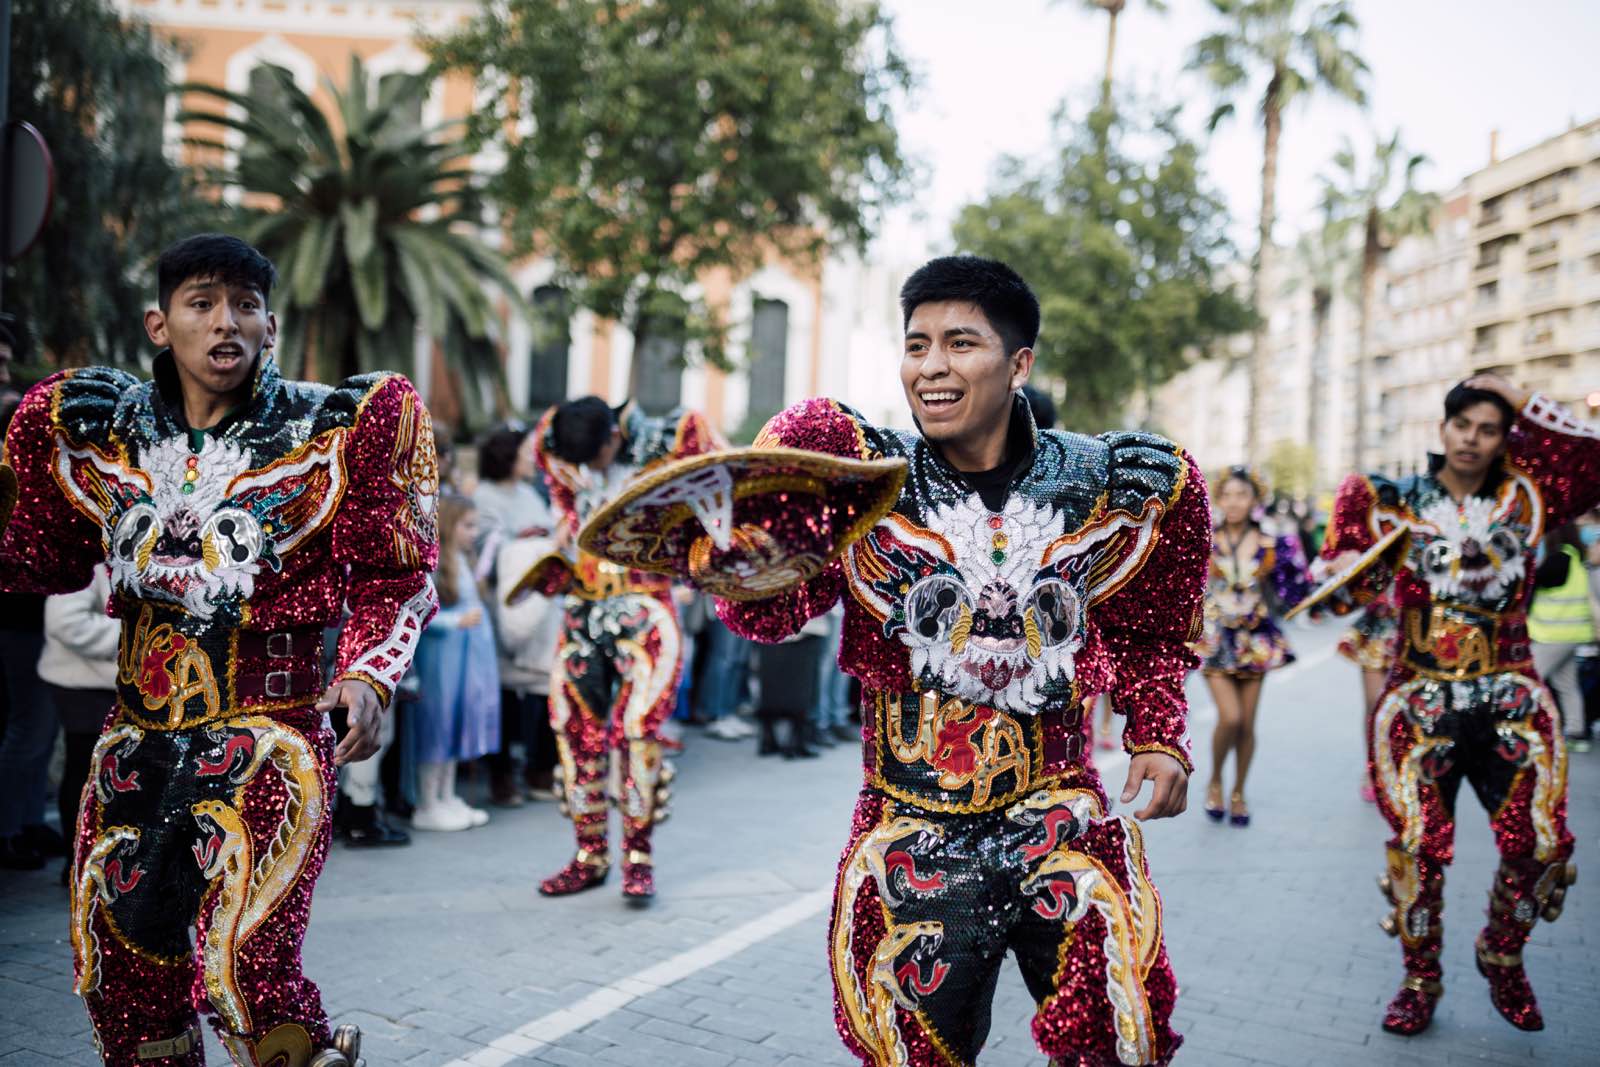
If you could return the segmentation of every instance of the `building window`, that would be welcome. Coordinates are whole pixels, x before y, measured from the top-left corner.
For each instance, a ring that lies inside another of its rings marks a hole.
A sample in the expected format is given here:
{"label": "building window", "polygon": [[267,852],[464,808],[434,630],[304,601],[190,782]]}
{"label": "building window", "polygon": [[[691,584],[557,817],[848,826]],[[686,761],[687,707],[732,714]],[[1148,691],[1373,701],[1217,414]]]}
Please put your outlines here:
{"label": "building window", "polygon": [[535,289],[531,296],[532,313],[528,389],[528,408],[534,412],[566,400],[571,337],[570,330],[570,303],[563,288],[545,284]]}
{"label": "building window", "polygon": [[633,399],[646,414],[665,414],[681,405],[682,380],[686,343],[686,310],[656,310],[642,322],[645,341],[636,346],[633,357],[635,386]]}
{"label": "building window", "polygon": [[786,375],[789,308],[784,301],[757,298],[754,302],[749,360],[749,417],[765,420],[784,408]]}
{"label": "building window", "polygon": [[288,111],[288,98],[280,77],[288,78],[292,82],[292,73],[286,68],[273,64],[262,64],[253,68],[249,73],[247,94],[251,99],[264,105],[269,109],[281,114]]}
{"label": "building window", "polygon": [[[401,102],[404,113],[405,125],[413,129],[420,129],[423,124],[424,93],[417,93]],[[386,92],[393,91],[399,84],[398,80],[413,78],[417,75],[396,71],[382,76],[378,79],[377,100],[373,101],[374,107],[383,100]]]}

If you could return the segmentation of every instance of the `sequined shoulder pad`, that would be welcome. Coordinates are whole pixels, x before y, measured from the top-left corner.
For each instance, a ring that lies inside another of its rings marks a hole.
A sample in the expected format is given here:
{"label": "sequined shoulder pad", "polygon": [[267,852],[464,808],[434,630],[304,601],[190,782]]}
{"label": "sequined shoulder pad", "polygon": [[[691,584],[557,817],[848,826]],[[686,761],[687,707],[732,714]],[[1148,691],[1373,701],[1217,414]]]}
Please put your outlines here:
{"label": "sequined shoulder pad", "polygon": [[402,383],[407,391],[411,390],[410,384],[402,375],[392,372],[374,372],[347,378],[331,388],[310,383],[294,382],[291,393],[297,404],[303,403],[314,410],[312,437],[330,429],[354,426],[368,400],[379,393],[385,385],[395,381]]}
{"label": "sequined shoulder pad", "polygon": [[148,397],[149,384],[124,371],[103,367],[91,367],[65,372],[34,387],[40,389],[52,389],[51,420],[55,427],[64,431],[76,442],[106,446],[119,419],[119,409],[137,405]]}
{"label": "sequined shoulder pad", "polygon": [[1156,435],[1138,431],[1114,431],[1099,435],[1096,440],[1106,448],[1105,463],[1108,508],[1137,516],[1152,499],[1166,508],[1176,498],[1187,475],[1188,465],[1180,448],[1171,441]]}

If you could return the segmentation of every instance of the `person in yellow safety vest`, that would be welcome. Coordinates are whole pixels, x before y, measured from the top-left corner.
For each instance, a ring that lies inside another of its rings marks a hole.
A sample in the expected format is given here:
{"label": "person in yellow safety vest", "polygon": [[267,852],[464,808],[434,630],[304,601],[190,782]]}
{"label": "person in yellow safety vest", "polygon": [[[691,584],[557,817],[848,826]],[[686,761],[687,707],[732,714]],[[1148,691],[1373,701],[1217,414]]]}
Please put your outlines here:
{"label": "person in yellow safety vest", "polygon": [[1596,640],[1595,620],[1591,605],[1589,575],[1575,525],[1569,524],[1555,532],[1545,559],[1536,572],[1537,588],[1527,620],[1536,667],[1556,697],[1562,713],[1564,731],[1570,750],[1587,751],[1590,744],[1583,693],[1579,680],[1578,650]]}

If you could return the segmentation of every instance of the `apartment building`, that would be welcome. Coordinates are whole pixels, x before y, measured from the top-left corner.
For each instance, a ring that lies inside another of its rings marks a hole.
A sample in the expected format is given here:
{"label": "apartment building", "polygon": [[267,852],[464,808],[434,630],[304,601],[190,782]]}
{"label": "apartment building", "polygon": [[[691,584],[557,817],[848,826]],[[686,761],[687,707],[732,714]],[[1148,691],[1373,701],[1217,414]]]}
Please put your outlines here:
{"label": "apartment building", "polygon": [[[798,399],[825,391],[877,411],[886,406],[875,384],[847,370],[898,351],[898,325],[892,317],[895,278],[860,287],[864,266],[834,258],[820,264],[791,263],[774,256],[749,277],[734,277],[727,271],[707,272],[696,295],[722,310],[730,324],[730,353],[738,369],[727,372],[699,363],[661,340],[636,353],[630,331],[570,305],[547,258],[531,257],[514,264],[514,275],[535,312],[531,322],[507,312],[503,357],[512,404],[521,411],[537,410],[564,397],[594,393],[617,402],[627,395],[634,359],[649,361],[641,368],[639,396],[657,409],[682,404],[701,410],[730,434]],[[269,65],[285,68],[313,98],[327,101],[323,81],[343,84],[352,54],[361,56],[371,76],[425,70],[428,60],[413,42],[418,29],[436,35],[462,24],[483,8],[483,0],[117,0],[122,11],[143,18],[180,45],[173,77],[250,93]],[[453,419],[455,389],[427,338],[420,337],[410,365],[393,368],[410,374],[444,422]],[[474,106],[472,83],[459,75],[440,79],[419,118],[427,125],[464,115]],[[474,162],[487,171],[497,164],[487,153]],[[824,333],[836,340],[824,347]]]}
{"label": "apartment building", "polygon": [[1471,245],[1467,326],[1469,370],[1501,372],[1528,386],[1575,405],[1600,386],[1600,119],[1571,127],[1569,131],[1468,175],[1465,184],[1470,201]]}

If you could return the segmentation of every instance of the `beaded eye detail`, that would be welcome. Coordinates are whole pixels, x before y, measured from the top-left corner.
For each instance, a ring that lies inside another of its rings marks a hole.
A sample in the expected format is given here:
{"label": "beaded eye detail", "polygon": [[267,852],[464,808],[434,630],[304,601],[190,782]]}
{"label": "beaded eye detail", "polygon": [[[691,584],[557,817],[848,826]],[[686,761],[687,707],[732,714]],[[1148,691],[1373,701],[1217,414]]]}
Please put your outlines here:
{"label": "beaded eye detail", "polygon": [[1026,598],[1023,608],[1023,618],[1030,656],[1037,656],[1041,650],[1072,644],[1081,626],[1082,610],[1080,596],[1069,584],[1057,579],[1048,579],[1035,585]]}
{"label": "beaded eye detail", "polygon": [[110,547],[110,555],[113,562],[134,571],[140,570],[148,560],[163,531],[163,524],[153,505],[141,503],[131,508],[121,516],[113,530]]}
{"label": "beaded eye detail", "polygon": [[259,557],[263,540],[261,527],[253,515],[240,508],[224,508],[212,514],[202,527],[200,535],[203,557],[209,569],[245,566]]}

